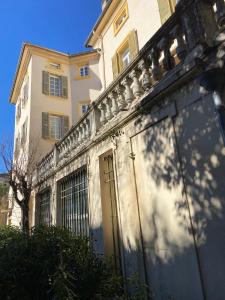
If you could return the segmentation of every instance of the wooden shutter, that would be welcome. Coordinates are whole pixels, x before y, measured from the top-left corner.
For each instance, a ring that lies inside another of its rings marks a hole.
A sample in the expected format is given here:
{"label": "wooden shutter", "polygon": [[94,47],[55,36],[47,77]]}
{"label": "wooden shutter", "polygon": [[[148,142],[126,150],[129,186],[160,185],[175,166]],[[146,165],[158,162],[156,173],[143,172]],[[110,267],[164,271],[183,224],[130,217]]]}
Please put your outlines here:
{"label": "wooden shutter", "polygon": [[138,52],[138,43],[136,30],[133,30],[129,33],[128,38],[129,46],[131,57],[131,59],[133,59],[137,56]]}
{"label": "wooden shutter", "polygon": [[170,4],[172,12],[172,14],[175,10],[176,4],[176,0],[170,0]]}
{"label": "wooden shutter", "polygon": [[116,53],[112,58],[112,64],[113,78],[116,78],[117,77],[119,73],[118,58],[118,54]]}
{"label": "wooden shutter", "polygon": [[49,114],[45,112],[42,112],[42,138],[44,139],[48,139],[49,137]]}
{"label": "wooden shutter", "polygon": [[45,71],[42,71],[42,90],[43,94],[49,95],[49,73]]}
{"label": "wooden shutter", "polygon": [[62,93],[62,97],[64,98],[68,98],[68,81],[67,77],[63,76],[61,76]]}
{"label": "wooden shutter", "polygon": [[167,19],[171,16],[172,12],[170,1],[171,0],[158,0],[159,11],[162,24],[166,22]]}
{"label": "wooden shutter", "polygon": [[62,137],[68,132],[69,128],[69,117],[67,116],[62,116]]}

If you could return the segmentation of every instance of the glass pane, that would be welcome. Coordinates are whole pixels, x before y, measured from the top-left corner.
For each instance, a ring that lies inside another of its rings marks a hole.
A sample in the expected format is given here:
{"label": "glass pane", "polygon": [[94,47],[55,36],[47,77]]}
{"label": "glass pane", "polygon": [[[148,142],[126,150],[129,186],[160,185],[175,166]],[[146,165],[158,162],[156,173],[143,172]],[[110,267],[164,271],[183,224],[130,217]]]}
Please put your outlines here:
{"label": "glass pane", "polygon": [[62,95],[61,90],[61,78],[57,76],[50,76],[50,95],[56,96],[60,96]]}
{"label": "glass pane", "polygon": [[50,134],[50,138],[57,140],[60,140],[61,138],[61,128],[62,126],[61,121],[61,117],[59,116],[50,115],[49,118],[49,126]]}

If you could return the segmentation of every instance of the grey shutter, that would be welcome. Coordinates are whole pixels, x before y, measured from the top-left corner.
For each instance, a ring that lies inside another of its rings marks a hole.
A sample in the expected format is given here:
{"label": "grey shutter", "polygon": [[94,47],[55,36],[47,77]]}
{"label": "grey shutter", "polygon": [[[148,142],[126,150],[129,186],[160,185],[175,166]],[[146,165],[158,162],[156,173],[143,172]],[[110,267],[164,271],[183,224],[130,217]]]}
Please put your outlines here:
{"label": "grey shutter", "polygon": [[43,94],[49,95],[49,73],[45,71],[42,71],[42,90]]}
{"label": "grey shutter", "polygon": [[61,127],[62,131],[62,137],[68,132],[69,128],[69,117],[67,116],[62,116],[61,119],[62,117],[61,121],[62,119],[62,129]]}
{"label": "grey shutter", "polygon": [[49,114],[45,112],[42,112],[42,138],[44,139],[48,139],[49,137]]}
{"label": "grey shutter", "polygon": [[64,98],[68,98],[68,81],[67,77],[63,76],[61,76],[62,93],[62,97]]}

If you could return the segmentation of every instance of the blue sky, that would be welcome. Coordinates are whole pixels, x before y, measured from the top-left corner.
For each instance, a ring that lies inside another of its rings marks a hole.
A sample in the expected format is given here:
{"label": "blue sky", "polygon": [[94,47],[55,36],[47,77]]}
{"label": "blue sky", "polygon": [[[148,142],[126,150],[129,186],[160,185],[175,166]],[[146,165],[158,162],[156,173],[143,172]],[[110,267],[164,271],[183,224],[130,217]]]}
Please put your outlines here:
{"label": "blue sky", "polygon": [[[83,1],[73,0],[9,0],[5,1],[0,1],[0,95],[0,143],[13,138],[14,128],[14,106],[8,102],[10,92],[21,48],[23,42],[28,42],[67,53],[75,53],[84,50],[84,43],[99,15],[101,11],[101,0],[87,0]],[[0,173],[4,171],[4,166],[0,160]]]}

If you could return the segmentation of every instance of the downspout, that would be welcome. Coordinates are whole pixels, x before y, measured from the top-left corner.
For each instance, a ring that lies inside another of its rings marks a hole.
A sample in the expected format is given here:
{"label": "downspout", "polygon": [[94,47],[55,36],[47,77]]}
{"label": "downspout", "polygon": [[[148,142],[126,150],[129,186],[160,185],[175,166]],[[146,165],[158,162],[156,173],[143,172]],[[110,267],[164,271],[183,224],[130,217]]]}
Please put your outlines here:
{"label": "downspout", "polygon": [[219,123],[219,127],[223,140],[224,146],[225,144],[225,104],[223,100],[223,96],[225,89],[225,72],[224,68],[215,68],[204,72],[200,79],[200,86],[204,88],[208,91],[212,93],[215,110],[216,111]]}
{"label": "downspout", "polygon": [[99,40],[100,38],[100,49],[97,49],[98,53],[100,53],[102,56],[102,60],[103,64],[102,68],[103,70],[102,69],[103,73],[102,71],[103,77],[103,87],[105,91],[106,87],[106,79],[105,64],[105,59],[104,48],[103,39],[102,35],[99,35],[95,33],[97,32],[93,31],[93,35],[96,35]]}

